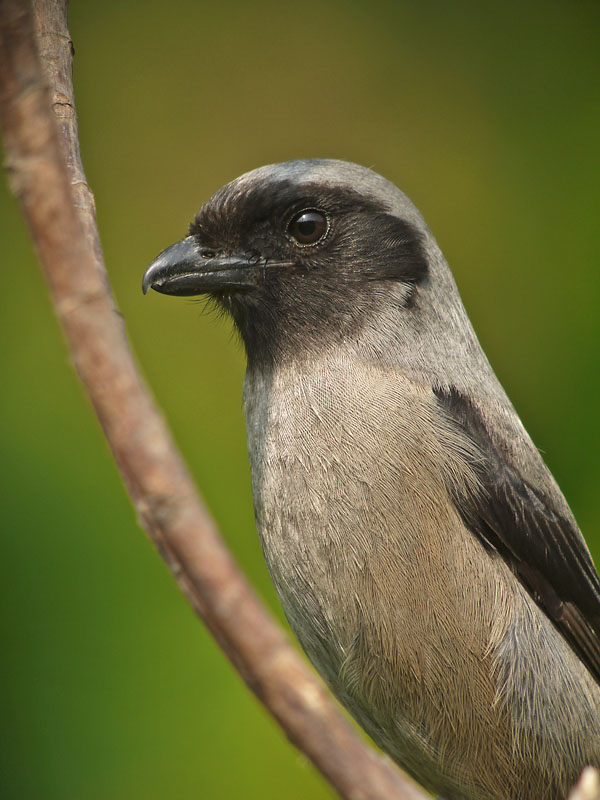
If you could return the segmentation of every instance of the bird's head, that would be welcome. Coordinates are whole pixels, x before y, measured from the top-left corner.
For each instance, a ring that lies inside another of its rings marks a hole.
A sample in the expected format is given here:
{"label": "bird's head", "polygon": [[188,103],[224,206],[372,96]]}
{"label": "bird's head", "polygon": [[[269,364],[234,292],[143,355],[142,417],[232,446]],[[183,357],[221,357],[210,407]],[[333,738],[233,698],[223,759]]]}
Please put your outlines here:
{"label": "bird's head", "polygon": [[232,315],[245,343],[249,359],[282,357],[290,347],[309,352],[331,343],[350,340],[372,321],[382,303],[393,303],[397,311],[409,314],[419,303],[419,290],[429,281],[430,261],[427,251],[431,237],[417,209],[395,186],[367,168],[341,161],[320,159],[295,161],[263,167],[246,174],[223,187],[201,208],[189,228],[189,235],[160,254],[144,274],[143,291],[152,288],[161,293],[180,296],[209,295]]}

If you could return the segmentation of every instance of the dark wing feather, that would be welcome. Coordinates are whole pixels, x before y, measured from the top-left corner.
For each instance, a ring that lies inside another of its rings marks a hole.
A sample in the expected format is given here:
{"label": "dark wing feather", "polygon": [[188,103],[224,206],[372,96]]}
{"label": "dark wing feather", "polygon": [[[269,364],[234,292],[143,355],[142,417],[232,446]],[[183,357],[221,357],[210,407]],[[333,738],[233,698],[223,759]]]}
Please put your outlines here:
{"label": "dark wing feather", "polygon": [[492,437],[479,411],[466,397],[456,390],[436,389],[435,393],[439,402],[454,424],[458,425],[475,443],[484,456],[484,463],[472,464],[485,491],[467,497],[449,483],[449,488],[457,508],[464,522],[486,545],[497,550],[513,570],[538,604],[542,607],[600,684],[600,582],[587,548],[574,521],[553,503],[552,499],[526,481],[508,461]]}

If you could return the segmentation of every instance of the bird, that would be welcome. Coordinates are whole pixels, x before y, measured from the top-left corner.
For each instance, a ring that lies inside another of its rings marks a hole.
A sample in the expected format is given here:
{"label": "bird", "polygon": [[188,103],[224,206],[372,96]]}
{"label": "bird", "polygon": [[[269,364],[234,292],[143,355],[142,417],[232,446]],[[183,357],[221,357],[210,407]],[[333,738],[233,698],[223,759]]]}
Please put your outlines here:
{"label": "bird", "polygon": [[449,266],[420,212],[400,188],[368,168],[336,159],[303,159],[256,168],[220,188],[198,211],[185,238],[163,251],[144,273],[142,290],[177,296],[205,295],[231,317],[245,348],[247,365],[243,393],[255,518],[267,566],[290,625],[310,660],[334,693],[376,744],[428,790],[448,800],[557,800],[564,798],[586,765],[600,766],[600,582],[588,549],[568,505],[489,364],[466,313]]}

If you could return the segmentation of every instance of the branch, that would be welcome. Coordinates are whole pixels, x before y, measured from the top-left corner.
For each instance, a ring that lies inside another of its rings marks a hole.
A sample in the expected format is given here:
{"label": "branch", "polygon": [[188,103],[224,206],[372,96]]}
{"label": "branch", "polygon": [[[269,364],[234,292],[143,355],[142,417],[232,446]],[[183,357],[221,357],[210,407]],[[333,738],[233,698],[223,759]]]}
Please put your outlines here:
{"label": "branch", "polygon": [[122,321],[109,290],[95,221],[94,204],[80,161],[72,82],[72,45],[67,30],[67,0],[36,0],[36,22],[45,75],[53,90],[51,99],[38,59],[31,10],[23,0],[0,0],[0,111],[10,183],[23,208],[56,311],[78,373],[94,407],[141,522],[171,570],[178,585],[248,685],[283,728],[290,740],[303,751],[343,797],[364,800],[421,799],[425,797],[385,759],[364,746],[252,591],[224,545],[174,445],[165,424],[135,366]]}

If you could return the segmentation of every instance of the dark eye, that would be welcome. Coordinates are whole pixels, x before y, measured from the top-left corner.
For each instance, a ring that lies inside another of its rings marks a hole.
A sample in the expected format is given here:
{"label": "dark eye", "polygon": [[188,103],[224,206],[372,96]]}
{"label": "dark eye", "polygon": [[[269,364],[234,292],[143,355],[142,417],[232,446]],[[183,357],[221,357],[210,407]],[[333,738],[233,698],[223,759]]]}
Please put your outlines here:
{"label": "dark eye", "polygon": [[300,245],[310,245],[316,243],[325,236],[328,230],[328,222],[326,217],[322,212],[312,209],[308,209],[295,214],[292,218],[288,226],[288,232]]}

